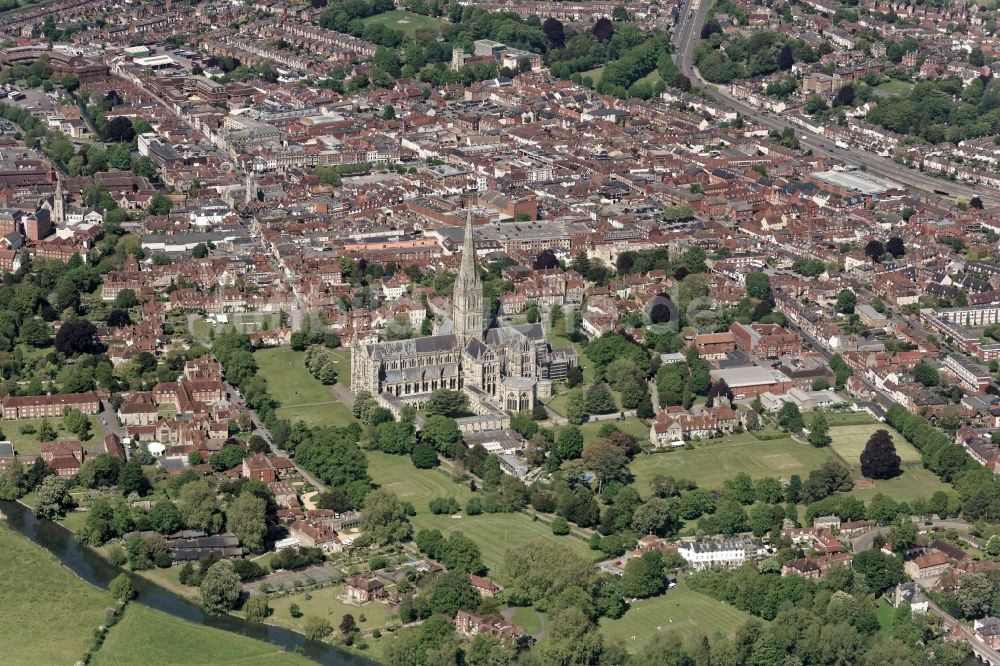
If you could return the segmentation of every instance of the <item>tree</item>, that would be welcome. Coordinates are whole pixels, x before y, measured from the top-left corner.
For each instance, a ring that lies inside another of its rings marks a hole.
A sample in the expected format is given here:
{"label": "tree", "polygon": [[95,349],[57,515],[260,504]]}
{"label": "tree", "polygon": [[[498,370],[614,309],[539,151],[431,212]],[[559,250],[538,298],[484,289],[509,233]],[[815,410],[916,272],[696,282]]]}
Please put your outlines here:
{"label": "tree", "polygon": [[356,632],[358,629],[354,616],[349,613],[343,616],[339,625],[339,629],[341,633],[345,637]]}
{"label": "tree", "polygon": [[598,481],[598,493],[606,482],[620,478],[626,472],[629,458],[621,447],[609,439],[597,438],[586,444],[582,451],[582,460],[586,468],[593,472]]}
{"label": "tree", "polygon": [[329,622],[324,618],[317,616],[310,616],[306,621],[304,629],[304,633],[310,640],[321,641],[332,633],[333,629]]}
{"label": "tree", "polygon": [[833,107],[844,106],[854,106],[855,92],[854,88],[850,83],[841,87],[838,91],[833,101]]}
{"label": "tree", "polygon": [[645,598],[657,595],[666,588],[666,581],[663,563],[663,557],[660,551],[654,550],[639,557],[633,558],[628,561],[621,579],[619,589],[625,597]]}
{"label": "tree", "polygon": [[393,493],[383,489],[379,489],[369,493],[365,499],[360,518],[361,525],[365,532],[364,537],[371,543],[381,546],[405,540],[410,536],[412,529],[406,515],[406,511],[403,505]]}
{"label": "tree", "polygon": [[473,610],[479,603],[480,597],[477,591],[472,586],[468,574],[459,570],[451,570],[440,578],[431,593],[430,598],[431,609],[435,613],[441,613],[453,616],[460,610]]}
{"label": "tree", "polygon": [[794,432],[801,430],[804,426],[804,420],[798,406],[793,402],[785,402],[779,411],[777,416],[777,420],[780,427],[787,431]]}
{"label": "tree", "polygon": [[808,98],[805,103],[803,109],[807,115],[814,115],[828,110],[828,106],[824,97],[817,95],[815,95]]}
{"label": "tree", "polygon": [[873,239],[866,244],[864,250],[865,255],[871,259],[875,264],[885,254],[886,250],[881,242]]}
{"label": "tree", "polygon": [[885,250],[894,257],[897,258],[906,254],[905,245],[902,239],[898,236],[894,236],[889,238],[885,246]]}
{"label": "tree", "polygon": [[203,579],[200,586],[203,611],[209,615],[222,615],[237,607],[242,594],[242,583],[231,561],[227,560],[221,560],[211,565]]}
{"label": "tree", "polygon": [[68,356],[85,353],[91,353],[95,351],[95,342],[96,328],[93,323],[85,319],[78,319],[63,323],[56,335],[55,342],[56,350]]}
{"label": "tree", "polygon": [[753,271],[746,274],[745,278],[746,292],[750,297],[765,301],[770,301],[772,297],[771,285],[769,276],[765,273],[757,271]]}
{"label": "tree", "polygon": [[147,518],[150,526],[153,530],[162,534],[171,534],[177,531],[183,527],[183,519],[180,511],[174,503],[168,499],[165,498],[158,501],[150,511]]}
{"label": "tree", "polygon": [[[169,214],[172,207],[171,201],[161,192],[157,192],[150,201],[149,212],[152,215],[160,216]],[[207,247],[206,250],[207,255]]]}
{"label": "tree", "polygon": [[940,382],[939,372],[932,366],[925,361],[921,361],[913,367],[912,373],[915,380],[928,387],[937,386]]}
{"label": "tree", "polygon": [[968,618],[980,618],[990,613],[997,590],[997,586],[987,574],[982,572],[977,572],[963,576],[959,588],[956,593],[956,600],[964,616]]}
{"label": "tree", "polygon": [[825,415],[821,412],[817,412],[813,417],[808,438],[809,443],[816,447],[824,447],[829,445],[833,441],[829,434],[829,424]]}
{"label": "tree", "polygon": [[905,579],[902,559],[882,552],[877,547],[856,555],[852,565],[853,570],[864,577],[868,584],[871,591],[879,595],[885,590],[894,586]]}
{"label": "tree", "polygon": [[844,289],[837,295],[836,306],[837,311],[843,314],[853,314],[857,303],[857,295],[852,291],[848,289]]}
{"label": "tree", "polygon": [[411,453],[411,459],[415,467],[419,469],[430,469],[436,467],[440,464],[436,448],[432,444],[422,442],[415,445]]}
{"label": "tree", "polygon": [[570,528],[566,519],[561,516],[556,516],[551,523],[551,530],[553,535],[560,536],[568,535],[570,532]]}
{"label": "tree", "polygon": [[425,406],[425,410],[430,414],[436,414],[453,418],[461,417],[471,415],[471,413],[468,396],[464,392],[448,389],[439,389],[432,392]]}
{"label": "tree", "polygon": [[118,488],[120,493],[124,496],[128,496],[134,492],[141,496],[146,494],[150,488],[150,484],[143,471],[141,466],[137,460],[134,458],[126,463],[122,468],[118,476]]}
{"label": "tree", "polygon": [[591,30],[592,33],[599,42],[606,42],[610,41],[614,33],[614,25],[608,18],[602,17],[596,21]]}
{"label": "tree", "polygon": [[572,664],[598,664],[603,650],[603,637],[583,611],[573,605],[560,610],[552,616],[545,639],[536,647],[539,663],[568,666]]}
{"label": "tree", "polygon": [[251,552],[258,553],[263,551],[265,538],[267,533],[267,501],[249,492],[243,491],[230,505],[226,513],[226,521],[227,529],[238,537],[242,545]]}
{"label": "tree", "polygon": [[244,605],[245,617],[248,622],[257,623],[263,623],[266,618],[271,612],[268,602],[268,598],[266,594],[257,594],[249,597]]}
{"label": "tree", "polygon": [[109,587],[109,591],[114,598],[120,602],[124,603],[134,598],[136,594],[129,577],[126,573],[121,573],[110,582]]}
{"label": "tree", "polygon": [[45,348],[52,344],[52,329],[50,325],[41,319],[36,317],[32,317],[27,319],[22,323],[19,334],[19,339],[26,344],[36,348]]}
{"label": "tree", "polygon": [[589,414],[587,408],[587,399],[582,389],[580,387],[570,390],[567,396],[567,418],[571,424],[578,425],[586,421]]}
{"label": "tree", "polygon": [[579,428],[573,425],[566,425],[559,429],[552,451],[559,461],[572,460],[580,457],[583,450],[584,438],[582,433]]}
{"label": "tree", "polygon": [[860,457],[862,473],[866,478],[877,479],[889,479],[901,474],[900,461],[890,434],[885,429],[880,429],[871,435]]}
{"label": "tree", "polygon": [[106,139],[111,142],[123,143],[132,141],[135,136],[133,124],[130,118],[126,116],[117,116],[109,120],[106,131]]}
{"label": "tree", "polygon": [[72,506],[73,502],[68,490],[69,484],[67,480],[61,477],[53,475],[45,477],[38,489],[36,506],[34,512],[36,516],[52,520],[62,517],[68,508]]}
{"label": "tree", "polygon": [[542,29],[546,37],[554,48],[562,48],[565,42],[565,33],[563,24],[557,19],[553,17],[549,17],[542,23]]}
{"label": "tree", "polygon": [[16,458],[9,462],[0,474],[0,500],[12,501],[21,498],[25,492],[26,481],[24,467],[20,461]]}
{"label": "tree", "polygon": [[200,479],[184,485],[181,490],[178,506],[188,528],[202,530],[209,533],[217,533],[222,529],[223,517],[219,509],[219,504],[216,490],[210,481],[206,479]]}
{"label": "tree", "polygon": [[605,414],[617,411],[617,407],[613,396],[607,384],[603,382],[596,382],[588,390],[586,396],[586,409],[589,414]]}

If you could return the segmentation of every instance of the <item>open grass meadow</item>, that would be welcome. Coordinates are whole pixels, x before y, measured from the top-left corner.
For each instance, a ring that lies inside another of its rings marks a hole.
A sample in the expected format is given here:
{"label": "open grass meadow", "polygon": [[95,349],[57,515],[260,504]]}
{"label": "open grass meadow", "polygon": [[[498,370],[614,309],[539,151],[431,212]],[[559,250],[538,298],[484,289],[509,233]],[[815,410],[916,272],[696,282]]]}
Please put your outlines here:
{"label": "open grass meadow", "polygon": [[3,611],[0,615],[0,645],[3,651],[0,661],[7,664],[73,664],[79,660],[90,645],[94,629],[106,622],[106,609],[113,606],[114,602],[109,594],[81,580],[43,549],[12,531],[0,520],[0,597],[3,601]]}
{"label": "open grass meadow", "polygon": [[182,665],[211,664],[215,666],[266,666],[303,666],[314,663],[305,657],[283,651],[280,647],[237,634],[188,622],[133,602],[128,607],[118,624],[111,629],[103,644],[90,663],[96,666],[130,666],[137,663]]}
{"label": "open grass meadow", "polygon": [[657,632],[679,632],[685,635],[712,635],[717,632],[731,637],[750,615],[729,605],[688,588],[682,577],[677,587],[666,591],[663,595],[633,603],[628,611],[621,618],[615,619],[602,618],[600,622],[601,631],[609,640],[621,642],[629,653],[639,652]]}
{"label": "open grass meadow", "polygon": [[418,513],[418,517],[422,514],[430,515],[428,504],[433,498],[453,496],[463,506],[472,495],[467,485],[456,482],[445,468],[423,470],[415,468],[409,456],[397,456],[375,451],[367,451],[369,466],[369,473],[378,485],[394,493],[402,500],[412,502]]}
{"label": "open grass meadow", "polygon": [[[279,403],[278,416],[294,422],[300,420],[311,426],[324,425],[344,425],[354,420],[351,411],[336,398],[331,387],[321,383],[309,373],[304,364],[304,352],[297,352],[287,347],[260,349],[253,354],[259,367],[258,373],[267,380],[270,393]],[[350,376],[349,352],[345,353],[348,360],[343,371],[338,371],[338,378]]]}
{"label": "open grass meadow", "polygon": [[365,25],[382,25],[394,31],[401,32],[406,36],[410,36],[420,29],[427,29],[440,30],[448,23],[443,20],[403,10],[394,10],[362,19]]}
{"label": "open grass meadow", "polygon": [[902,464],[906,465],[921,462],[921,457],[919,452],[898,433],[885,424],[872,424],[868,425],[851,425],[837,426],[831,429],[832,442],[831,447],[845,462],[855,469],[860,469],[860,456],[867,442],[873,433],[880,429],[886,430],[891,436]]}
{"label": "open grass meadow", "polygon": [[695,448],[649,454],[640,454],[630,465],[634,478],[634,485],[641,495],[649,495],[649,483],[657,474],[692,480],[702,487],[712,489],[721,488],[724,481],[743,471],[755,479],[771,476],[786,479],[796,474],[803,477],[833,458],[829,450],[813,448],[807,444],[795,442],[790,438],[761,441],[746,433],[717,440],[707,440],[696,444]]}

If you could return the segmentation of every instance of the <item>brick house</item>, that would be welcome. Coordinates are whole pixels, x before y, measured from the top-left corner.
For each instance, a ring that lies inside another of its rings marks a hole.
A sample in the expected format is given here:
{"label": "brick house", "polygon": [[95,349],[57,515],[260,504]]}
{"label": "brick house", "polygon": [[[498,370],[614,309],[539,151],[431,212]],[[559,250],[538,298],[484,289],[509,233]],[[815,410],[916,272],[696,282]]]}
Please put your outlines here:
{"label": "brick house", "polygon": [[459,611],[456,615],[454,622],[457,632],[467,637],[471,637],[481,634],[485,634],[504,642],[512,642],[521,639],[525,634],[524,630],[500,617],[487,617],[465,611]]}
{"label": "brick house", "polygon": [[2,404],[3,419],[50,418],[57,418],[62,417],[66,408],[75,408],[88,415],[99,414],[101,402],[95,391],[90,391],[82,393],[64,394],[38,396],[18,396],[6,398]]}
{"label": "brick house", "polygon": [[935,550],[935,551],[919,556],[905,563],[904,568],[907,575],[914,579],[923,578],[931,578],[940,575],[946,571],[950,564],[948,556],[942,552]]}
{"label": "brick house", "polygon": [[382,582],[374,578],[365,578],[361,576],[356,576],[350,578],[345,581],[346,586],[345,593],[347,600],[353,603],[362,604],[385,597],[386,593]]}
{"label": "brick house", "polygon": [[481,596],[491,598],[495,597],[502,591],[502,587],[498,585],[488,578],[478,576],[473,574],[469,574],[469,579],[472,586]]}
{"label": "brick house", "polygon": [[735,337],[737,347],[747,353],[751,353],[764,358],[777,358],[787,355],[798,355],[801,351],[802,344],[799,336],[775,324],[767,324],[755,323],[748,326],[740,323],[733,323],[729,329]]}
{"label": "brick house", "polygon": [[269,484],[277,481],[277,475],[271,462],[263,453],[259,453],[249,458],[244,459],[242,465],[242,477],[249,479],[257,479]]}

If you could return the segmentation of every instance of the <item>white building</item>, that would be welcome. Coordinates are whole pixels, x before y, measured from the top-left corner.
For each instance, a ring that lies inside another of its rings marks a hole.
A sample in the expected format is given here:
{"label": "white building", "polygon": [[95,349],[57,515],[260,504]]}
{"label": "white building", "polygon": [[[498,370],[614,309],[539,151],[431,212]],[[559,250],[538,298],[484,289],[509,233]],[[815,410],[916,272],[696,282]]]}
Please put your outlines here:
{"label": "white building", "polygon": [[678,552],[693,569],[703,569],[718,566],[726,568],[731,567],[738,567],[754,557],[757,552],[757,548],[751,539],[727,539],[729,540],[699,541],[682,544],[678,547]]}

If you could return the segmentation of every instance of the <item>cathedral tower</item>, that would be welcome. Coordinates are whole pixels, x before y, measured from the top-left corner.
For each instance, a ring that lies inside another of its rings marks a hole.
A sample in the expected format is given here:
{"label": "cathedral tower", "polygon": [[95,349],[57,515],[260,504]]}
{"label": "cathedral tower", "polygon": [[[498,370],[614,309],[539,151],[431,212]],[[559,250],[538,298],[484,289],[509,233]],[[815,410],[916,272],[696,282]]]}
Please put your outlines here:
{"label": "cathedral tower", "polygon": [[61,177],[57,173],[56,180],[56,188],[53,198],[51,215],[52,221],[55,225],[60,225],[65,221],[64,204],[64,197],[62,187]]}
{"label": "cathedral tower", "polygon": [[463,348],[470,339],[481,339],[484,331],[483,288],[475,256],[475,249],[473,237],[472,215],[471,208],[467,215],[461,263],[454,287],[453,298],[453,330]]}

